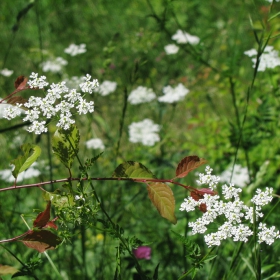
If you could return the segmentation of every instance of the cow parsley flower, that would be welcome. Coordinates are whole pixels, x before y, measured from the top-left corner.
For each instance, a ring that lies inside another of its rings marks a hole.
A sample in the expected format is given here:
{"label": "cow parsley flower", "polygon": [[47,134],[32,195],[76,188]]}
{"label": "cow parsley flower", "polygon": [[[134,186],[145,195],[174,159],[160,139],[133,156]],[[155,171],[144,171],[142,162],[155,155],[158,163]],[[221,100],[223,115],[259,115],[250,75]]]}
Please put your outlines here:
{"label": "cow parsley flower", "polygon": [[129,125],[129,141],[133,143],[141,143],[146,146],[153,146],[156,142],[160,141],[160,136],[159,138],[158,132],[160,131],[160,127],[158,124],[154,124],[153,120],[147,119],[142,120],[144,121],[138,122],[133,122],[133,123]]}
{"label": "cow parsley flower", "polygon": [[57,57],[57,58],[49,60],[46,61],[41,64],[42,69],[44,72],[48,72],[57,73],[62,71],[63,67],[64,66],[68,64],[68,62],[62,58],[61,57]]}
{"label": "cow parsley flower", "polygon": [[68,48],[64,49],[64,52],[72,56],[77,56],[75,55],[81,54],[86,52],[86,44],[82,44],[78,45],[74,44],[70,44]]}
{"label": "cow parsley flower", "polygon": [[159,97],[158,100],[159,102],[170,103],[174,103],[184,99],[184,98],[189,92],[189,91],[183,84],[179,83],[175,88],[170,87],[172,86],[167,86],[163,88],[163,91],[164,95]]}
{"label": "cow parsley flower", "polygon": [[105,147],[102,140],[99,138],[93,138],[85,142],[87,148],[90,149],[99,149],[104,150],[105,148]]}
{"label": "cow parsley flower", "polygon": [[[280,65],[280,59],[278,53],[278,51],[274,50],[272,46],[266,46],[263,53],[261,54],[260,58],[260,62],[257,70],[262,72],[264,71],[268,68],[272,69]],[[253,68],[255,68],[257,59],[255,56],[257,56],[257,52],[255,49],[251,49],[251,50],[246,51],[243,53],[250,57],[254,57],[252,59],[253,64]]]}
{"label": "cow parsley flower", "polygon": [[112,81],[108,81],[106,80],[102,82],[95,90],[97,92],[101,95],[104,96],[106,96],[115,91],[117,87],[117,83]]}
{"label": "cow parsley flower", "polygon": [[2,75],[8,77],[12,75],[14,71],[12,70],[10,70],[6,68],[5,68],[1,70],[0,73]]}
{"label": "cow parsley flower", "polygon": [[156,97],[156,96],[152,89],[147,88],[142,86],[139,86],[131,92],[128,98],[128,102],[129,102],[134,105],[144,103],[149,102],[155,99]]}
{"label": "cow parsley flower", "polygon": [[172,40],[174,40],[179,44],[184,44],[188,43],[192,45],[196,45],[198,44],[200,40],[199,37],[192,35],[186,32],[179,29],[172,37]]}
{"label": "cow parsley flower", "polygon": [[165,46],[164,49],[167,55],[175,54],[179,51],[179,47],[177,45],[173,44],[169,44]]}
{"label": "cow parsley flower", "polygon": [[93,81],[91,81],[91,75],[87,74],[84,78],[83,76],[84,83],[82,83],[81,82],[80,87],[82,91],[83,92],[87,92],[91,94],[95,88],[99,86],[98,80],[97,79],[93,79]]}
{"label": "cow parsley flower", "polygon": [[[83,76],[84,83],[80,84],[83,94],[79,93],[76,89],[69,89],[64,81],[56,84],[51,84],[49,89],[47,89],[45,97],[38,97],[30,96],[29,100],[23,104],[18,104],[14,106],[4,108],[4,113],[3,117],[9,120],[12,119],[21,114],[21,107],[22,105],[26,108],[23,120],[31,122],[31,124],[27,129],[27,131],[39,134],[46,132],[47,130],[46,124],[48,119],[58,120],[56,126],[65,130],[69,129],[71,125],[75,123],[73,116],[77,114],[83,114],[92,113],[94,110],[94,101],[88,101],[84,98],[87,93],[91,93],[98,85],[98,81],[96,80],[91,81],[91,77],[88,73],[85,78]],[[31,73],[30,79],[27,83],[31,89],[43,89],[48,86],[45,76],[38,77],[38,73]]]}
{"label": "cow parsley flower", "polygon": [[[204,238],[207,246],[219,246],[222,240],[229,238],[231,238],[235,241],[240,241],[247,242],[249,237],[253,235],[253,231],[254,215],[257,222],[263,215],[261,208],[271,202],[273,189],[268,187],[263,191],[259,189],[256,190],[256,195],[250,200],[255,206],[248,206],[240,199],[240,195],[243,189],[235,187],[233,184],[228,185],[224,184],[221,188],[223,197],[221,197],[217,194],[206,189],[197,190],[198,192],[193,191],[191,196],[184,199],[184,201],[181,205],[180,210],[188,212],[193,211],[197,208],[205,210],[202,216],[198,218],[193,222],[189,222],[189,225],[192,229],[192,234],[204,234]],[[267,228],[265,224],[259,222],[258,243],[266,242],[269,245],[273,243],[276,238],[280,238],[280,232],[273,227]],[[204,174],[200,172],[198,183],[201,184],[207,184],[211,189],[218,184],[219,178],[211,174],[212,170],[209,166],[207,166]],[[219,219],[219,225],[216,230],[213,230],[213,224],[218,217]],[[203,204],[204,208],[200,208]],[[208,231],[212,231],[209,233],[205,233]],[[224,222],[221,224],[222,219]]]}

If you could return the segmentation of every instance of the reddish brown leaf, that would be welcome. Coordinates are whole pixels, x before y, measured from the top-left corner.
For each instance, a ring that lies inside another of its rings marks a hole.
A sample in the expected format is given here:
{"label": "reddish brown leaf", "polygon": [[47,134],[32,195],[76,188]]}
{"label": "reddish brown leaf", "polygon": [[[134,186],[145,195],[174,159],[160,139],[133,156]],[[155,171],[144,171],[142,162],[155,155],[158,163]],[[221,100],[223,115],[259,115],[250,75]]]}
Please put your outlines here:
{"label": "reddish brown leaf", "polygon": [[33,225],[35,227],[41,228],[45,226],[46,226],[49,221],[50,217],[50,211],[51,201],[49,201],[46,208],[43,212],[39,213],[36,219],[34,220]]}
{"label": "reddish brown leaf", "polygon": [[42,253],[47,250],[52,249],[56,249],[54,248],[62,242],[62,241],[58,236],[49,231],[45,230],[41,230],[39,231],[32,231],[26,236],[21,240],[27,247],[34,249],[41,253]]}
{"label": "reddish brown leaf", "polygon": [[47,223],[44,227],[45,228],[50,227],[55,229],[56,231],[58,228],[58,226],[53,222],[59,218],[57,217]]}
{"label": "reddish brown leaf", "polygon": [[195,156],[188,156],[182,159],[180,163],[178,165],[176,171],[176,178],[182,178],[184,177],[191,171],[206,163],[207,161],[204,159],[194,155]]}
{"label": "reddish brown leaf", "polygon": [[19,76],[14,83],[15,88],[19,90],[21,90],[25,88],[26,88],[26,83],[27,85],[28,78],[23,76]]}
{"label": "reddish brown leaf", "polygon": [[[197,201],[203,198],[204,196],[204,194],[210,194],[212,196],[216,195],[218,193],[208,188],[203,188],[201,189],[190,192],[192,193],[190,194],[192,198],[196,201]],[[200,204],[199,209],[203,212],[205,213],[207,211],[207,207],[205,203],[201,203],[203,204]]]}

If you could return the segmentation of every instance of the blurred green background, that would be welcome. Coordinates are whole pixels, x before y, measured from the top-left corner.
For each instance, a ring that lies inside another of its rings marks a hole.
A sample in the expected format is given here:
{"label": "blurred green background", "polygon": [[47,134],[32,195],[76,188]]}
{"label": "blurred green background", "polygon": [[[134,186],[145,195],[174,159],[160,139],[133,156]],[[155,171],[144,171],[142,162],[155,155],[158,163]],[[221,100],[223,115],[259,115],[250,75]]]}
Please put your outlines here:
{"label": "blurred green background", "polygon": [[[251,85],[254,74],[251,60],[243,51],[259,47],[256,38],[274,37],[267,43],[276,49],[280,48],[278,34],[280,27],[279,16],[268,22],[268,19],[279,11],[280,3],[275,3],[273,7],[266,1],[197,1],[171,1],[163,0],[131,1],[97,0],[93,1],[51,0],[31,1],[13,0],[0,3],[0,69],[7,68],[14,71],[10,77],[0,75],[0,97],[4,98],[14,90],[14,80],[21,75],[28,76],[33,72],[45,75],[50,83],[83,76],[88,73],[101,82],[105,80],[115,81],[118,85],[116,91],[107,96],[94,93],[91,97],[95,104],[95,113],[75,119],[81,135],[80,156],[84,160],[101,152],[87,149],[84,142],[95,136],[102,139],[106,147],[103,155],[98,160],[89,175],[93,177],[110,177],[117,165],[126,160],[138,161],[145,165],[159,178],[172,179],[177,165],[186,155],[197,155],[206,159],[217,175],[237,164],[247,169],[250,179],[245,186],[256,181],[256,173],[268,162],[266,169],[250,192],[244,191],[243,200],[250,201],[254,187],[274,187],[274,193],[279,193],[279,111],[280,107],[279,80],[279,67],[258,73],[253,89]],[[176,200],[177,225],[172,225],[161,217],[148,199],[145,185],[128,182],[105,182],[94,182],[96,190],[112,218],[124,229],[125,235],[136,236],[152,246],[152,259],[139,262],[151,275],[159,262],[159,279],[176,279],[191,267],[182,244],[175,238],[170,229],[186,236],[190,233],[186,223],[201,214],[180,212],[179,207],[189,192],[177,186],[171,186]],[[48,253],[65,279],[114,279],[116,240],[95,228],[83,225],[70,228],[73,234],[69,242]],[[50,139],[57,127],[50,125],[48,134],[37,136],[26,133],[20,118],[10,121],[2,118],[0,123],[1,169],[8,169],[10,161],[19,155],[21,144],[28,142],[37,143],[43,151],[37,166],[41,173],[38,177],[24,180],[22,184],[32,183],[69,177],[67,171],[51,153]],[[0,225],[1,239],[10,238],[28,230],[19,215],[24,214],[29,224],[37,216],[32,210],[42,211],[46,205],[39,189],[23,189],[7,192],[0,192]],[[175,86],[182,82],[190,91],[183,101],[173,104],[160,103],[156,101],[137,105],[126,104],[125,97],[138,86],[151,87],[158,97],[162,95],[162,88],[168,85]],[[216,259],[206,264],[197,274],[197,279],[221,279],[229,271],[233,253],[237,245],[230,241],[225,241],[219,248],[215,249]],[[148,118],[161,125],[160,141],[151,147],[129,142],[128,124]],[[251,265],[252,243],[244,244],[233,274],[227,279],[254,279],[254,269]],[[174,42],[171,37],[179,28],[200,38],[200,43],[194,46],[189,44],[181,45],[178,54],[167,55],[163,47]],[[262,245],[264,278],[279,270],[279,241],[272,246]],[[37,253],[18,242],[4,244],[25,263],[36,263]],[[58,57],[65,59],[69,63],[56,73],[42,71],[42,63]],[[41,255],[42,263],[35,273],[39,279],[57,279],[46,257]],[[15,258],[0,246],[0,264],[21,267]],[[63,51],[71,44],[86,44],[87,52],[73,57]],[[134,270],[128,257],[124,255],[122,266],[123,279],[133,279]],[[277,215],[279,207],[269,214],[267,223],[280,227]],[[203,236],[190,236],[191,240],[199,243],[203,254],[210,250],[204,245]],[[181,182],[197,187],[195,171]],[[79,175],[78,165],[73,166],[74,177]],[[2,180],[1,187],[7,187],[13,184]],[[62,186],[54,185],[45,187],[50,191]],[[21,94],[27,98],[31,92],[26,91]],[[272,205],[264,210],[268,213]],[[276,197],[271,204],[278,202]]]}

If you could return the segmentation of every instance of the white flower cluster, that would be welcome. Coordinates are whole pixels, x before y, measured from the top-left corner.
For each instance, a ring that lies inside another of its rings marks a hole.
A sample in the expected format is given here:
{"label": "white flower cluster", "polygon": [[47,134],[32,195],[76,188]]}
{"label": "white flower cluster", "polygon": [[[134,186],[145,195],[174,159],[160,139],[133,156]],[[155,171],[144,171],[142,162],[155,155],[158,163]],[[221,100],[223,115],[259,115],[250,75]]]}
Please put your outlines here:
{"label": "white flower cluster", "polygon": [[142,120],[144,121],[138,122],[133,122],[133,123],[129,125],[129,141],[133,143],[141,143],[146,146],[153,146],[156,142],[160,141],[160,136],[159,138],[158,132],[160,131],[160,127],[158,124],[154,124],[153,120],[147,119]]}
{"label": "white flower cluster", "polygon": [[62,58],[61,57],[57,57],[57,58],[45,61],[41,65],[43,72],[49,72],[56,73],[61,72],[61,71],[63,67],[64,66],[68,64],[68,62]]}
{"label": "white flower cluster", "polygon": [[[72,118],[71,108],[75,108],[78,114],[87,114],[88,112],[92,113],[94,110],[94,101],[87,102],[84,98],[84,96],[75,89],[69,90],[65,82],[62,82],[57,84],[51,84],[49,89],[48,89],[44,98],[31,96],[28,101],[24,104],[24,107],[29,108],[25,113],[26,115],[23,119],[23,121],[30,121],[31,123],[27,130],[36,134],[40,134],[47,131],[46,123],[46,119],[50,119],[55,118],[59,120],[56,126],[66,130],[70,128],[71,124],[76,123]],[[30,79],[27,83],[31,89],[42,89],[48,85],[45,76],[38,77],[38,73],[31,73]],[[81,91],[84,93],[91,93],[98,85],[98,81],[96,80],[91,81],[91,76],[88,74],[83,78],[84,82],[80,84]],[[7,108],[4,109],[4,117],[9,120],[12,119],[21,114],[21,110],[22,104],[16,104],[16,106]]]}
{"label": "white flower cluster", "polygon": [[158,98],[158,101],[161,102],[168,103],[172,103],[177,102],[184,99],[184,98],[189,92],[189,91],[183,84],[179,83],[175,88],[170,87],[172,86],[167,86],[163,88],[163,91],[164,95]]}
{"label": "white flower cluster", "polygon": [[81,54],[86,52],[86,44],[82,44],[78,45],[74,44],[70,44],[68,48],[64,49],[64,52],[72,56],[77,56],[75,55]]}
{"label": "white flower cluster", "polygon": [[192,45],[194,45],[198,44],[200,40],[199,37],[192,35],[191,35],[188,33],[179,29],[172,37],[172,40],[174,40],[179,44],[184,44],[188,43]]}
{"label": "white flower cluster", "polygon": [[1,70],[0,73],[2,75],[8,77],[12,75],[14,71],[12,70],[10,70],[6,68],[5,68]]}
{"label": "white flower cluster", "polygon": [[[173,40],[177,42],[177,44],[184,44],[188,43],[192,45],[197,45],[200,41],[199,37],[192,35],[186,32],[179,29],[171,38]],[[175,54],[179,51],[179,47],[177,45],[173,44],[169,44],[165,46],[164,49],[167,55]]]}
{"label": "white flower cluster", "polygon": [[105,148],[105,147],[102,140],[99,138],[93,138],[85,142],[87,148],[90,149],[99,149],[104,150]]}
{"label": "white flower cluster", "polygon": [[[260,62],[259,64],[258,71],[260,71],[262,72],[266,70],[266,68],[268,68],[272,69],[280,65],[280,59],[278,53],[278,51],[274,50],[272,46],[266,46],[260,58]],[[243,53],[250,57],[252,57],[253,67],[253,69],[256,65],[257,57],[256,59],[257,54],[257,50],[253,49],[246,51]]]}
{"label": "white flower cluster", "polygon": [[152,101],[153,100],[157,97],[156,96],[152,89],[147,88],[142,86],[138,86],[136,89],[131,92],[128,98],[128,102],[129,102],[134,105],[143,103]]}
{"label": "white flower cluster", "polygon": [[[272,0],[266,0],[267,2],[272,3],[274,1]],[[275,2],[279,2],[280,0],[274,0]]]}
{"label": "white flower cluster", "polygon": [[102,82],[95,90],[96,93],[97,91],[100,95],[105,96],[106,96],[115,91],[117,87],[117,82],[115,82],[106,80]]}
{"label": "white flower cluster", "polygon": [[177,45],[173,44],[169,44],[165,46],[164,49],[167,55],[175,54],[179,51],[179,47]]}
{"label": "white flower cluster", "polygon": [[[257,220],[264,215],[261,211],[261,207],[272,201],[272,188],[268,188],[264,191],[257,189],[256,194],[251,201],[254,205],[254,207],[249,207],[240,199],[239,195],[242,191],[242,188],[237,188],[232,184],[222,186],[222,193],[225,200],[221,200],[219,195],[211,194],[204,192],[203,198],[197,200],[192,197],[187,197],[181,205],[180,210],[190,212],[203,205],[205,210],[202,216],[194,222],[190,222],[189,225],[192,229],[192,233],[194,234],[198,233],[203,234],[208,230],[207,226],[215,221],[219,217],[224,219],[224,223],[218,227],[217,231],[204,235],[205,241],[208,247],[220,245],[222,240],[229,238],[231,238],[235,241],[248,241],[248,237],[254,235],[249,225],[254,223],[254,214]],[[273,243],[276,238],[280,238],[280,232],[273,227],[267,229],[266,224],[260,223],[258,229],[258,242],[260,243],[264,242],[269,245]],[[215,188],[219,180],[219,177],[211,175],[212,170],[208,165],[206,168],[206,174],[199,174],[199,178],[198,182],[209,185],[210,189]]]}
{"label": "white flower cluster", "polygon": [[[157,98],[159,102],[168,103],[174,103],[183,100],[185,96],[189,93],[189,90],[181,83],[180,83],[174,88],[170,87],[172,86],[167,86],[163,88],[163,91],[164,95]],[[135,105],[152,101],[156,99],[156,95],[153,91],[153,90],[142,86],[138,86],[136,89],[131,92],[128,98],[128,102],[129,102],[134,105]]]}

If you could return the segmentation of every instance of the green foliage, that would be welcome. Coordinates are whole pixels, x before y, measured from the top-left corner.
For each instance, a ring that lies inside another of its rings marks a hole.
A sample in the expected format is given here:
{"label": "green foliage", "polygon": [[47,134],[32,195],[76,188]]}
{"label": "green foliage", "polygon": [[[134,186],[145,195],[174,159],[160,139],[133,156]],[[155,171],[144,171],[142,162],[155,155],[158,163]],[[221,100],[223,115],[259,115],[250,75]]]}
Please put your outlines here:
{"label": "green foliage", "polygon": [[39,146],[31,144],[27,143],[29,144],[23,144],[21,147],[22,150],[24,154],[23,156],[19,156],[19,157],[11,161],[11,164],[15,165],[15,167],[13,171],[12,172],[12,173],[16,180],[17,178],[19,173],[23,172],[24,171],[30,167],[37,159],[40,155],[41,154],[41,150]]}
{"label": "green foliage", "polygon": [[78,154],[80,137],[79,132],[76,126],[72,125],[69,129],[69,130],[58,129],[54,134],[52,140],[52,148],[54,152],[55,156],[56,154],[60,160],[66,168],[70,170],[71,167],[74,159],[77,154]]}
{"label": "green foliage", "polygon": [[[180,160],[187,155],[197,155],[206,159],[217,175],[237,164],[247,169],[250,179],[244,188],[242,200],[249,203],[255,190],[271,186],[277,195],[280,189],[279,158],[279,66],[259,73],[252,66],[251,58],[244,55],[244,51],[254,48],[261,54],[266,44],[279,50],[279,3],[275,1],[272,5],[265,1],[188,1],[75,1],[36,1],[26,2],[15,0],[4,5],[0,15],[1,67],[15,70],[11,77],[0,76],[1,98],[13,93],[6,101],[10,104],[21,103],[32,95],[41,96],[47,92],[24,90],[26,82],[14,88],[14,80],[21,75],[28,76],[32,72],[46,75],[51,84],[74,76],[79,77],[89,73],[101,83],[107,80],[116,81],[118,86],[115,92],[105,97],[95,92],[89,97],[95,102],[95,112],[86,116],[75,116],[75,125],[68,131],[57,129],[51,121],[48,125],[49,133],[38,136],[27,134],[21,121],[1,119],[0,130],[1,157],[0,168],[5,170],[9,161],[16,166],[12,173],[17,180],[17,185],[35,184],[30,188],[0,192],[0,240],[14,237],[26,231],[26,226],[18,220],[21,213],[33,218],[32,209],[42,209],[45,200],[51,201],[57,220],[59,237],[65,241],[49,254],[62,278],[75,279],[140,279],[181,279],[189,277],[197,279],[224,279],[229,275],[230,279],[279,279],[277,270],[279,241],[270,246],[262,245],[259,252],[254,249],[254,240],[239,246],[227,240],[217,249],[216,258],[199,237],[189,238],[190,229],[186,226],[190,220],[199,217],[200,213],[184,213],[178,210],[183,199],[190,194],[178,185],[171,186],[155,180],[174,178],[175,170],[177,179],[183,186],[197,187],[195,171],[191,172],[192,162]],[[3,265],[20,270],[17,276],[44,279],[58,279],[53,267],[43,254],[40,258],[20,242],[9,242],[10,253],[0,246],[0,272]],[[184,100],[171,104],[164,104],[156,101],[132,106],[127,100],[129,93],[138,86],[152,88],[157,98],[161,96],[163,87],[168,85],[175,86],[181,82],[191,90]],[[129,141],[128,124],[149,117],[161,126],[160,141],[152,147]],[[179,28],[200,38],[199,45],[177,44],[170,38]],[[42,73],[42,63],[60,56],[69,62],[61,71]],[[264,211],[267,224],[279,227],[277,196]],[[132,249],[145,244],[152,247],[152,260],[134,260]],[[86,43],[87,52],[76,57],[70,56],[63,51],[71,43]],[[42,148],[42,154],[38,162],[39,180],[31,178],[20,181],[20,177],[39,157]],[[106,148],[103,154],[84,145],[87,139],[101,137]],[[180,48],[177,54],[167,56],[163,46],[174,43]],[[11,183],[2,178],[1,188],[9,187]],[[14,265],[15,258],[22,259],[21,268]],[[22,145],[23,157],[17,147],[24,143],[37,143]],[[147,184],[149,200],[142,184]],[[234,176],[229,180],[238,185]],[[170,236],[170,227],[175,230]],[[152,201],[157,210],[150,206]],[[106,177],[111,180],[99,180]]]}

